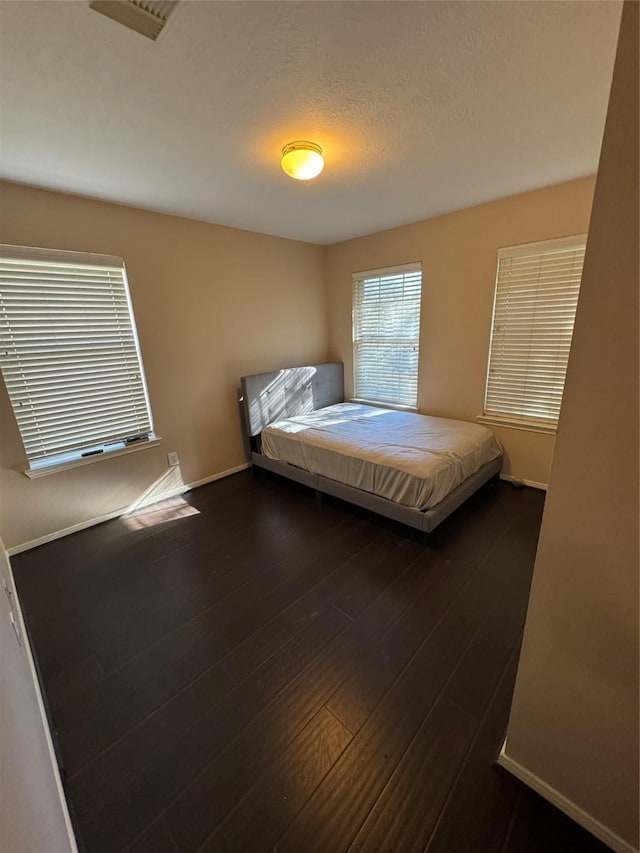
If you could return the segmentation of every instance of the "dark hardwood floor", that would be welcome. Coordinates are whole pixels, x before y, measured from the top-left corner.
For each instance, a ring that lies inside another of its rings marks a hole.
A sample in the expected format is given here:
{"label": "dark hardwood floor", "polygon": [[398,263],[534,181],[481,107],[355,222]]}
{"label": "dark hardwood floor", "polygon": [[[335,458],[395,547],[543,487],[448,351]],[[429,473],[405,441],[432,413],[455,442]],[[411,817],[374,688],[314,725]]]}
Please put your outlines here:
{"label": "dark hardwood floor", "polygon": [[89,853],[205,853],[386,851],[392,853],[605,851],[598,842],[494,764],[506,727],[543,503],[543,493],[490,482],[422,543],[414,532],[334,500],[315,501],[312,491],[262,472],[246,471],[130,517],[111,521],[17,556],[12,562],[46,694],[81,846]]}

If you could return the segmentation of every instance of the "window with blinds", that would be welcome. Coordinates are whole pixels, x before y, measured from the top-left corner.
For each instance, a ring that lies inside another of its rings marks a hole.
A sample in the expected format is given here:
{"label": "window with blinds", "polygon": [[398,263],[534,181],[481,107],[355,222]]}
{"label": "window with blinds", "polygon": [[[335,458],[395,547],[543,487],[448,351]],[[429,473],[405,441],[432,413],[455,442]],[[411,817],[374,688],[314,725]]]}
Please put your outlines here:
{"label": "window with blinds", "polygon": [[557,424],[562,400],[586,245],[586,235],[502,249],[499,252],[484,415],[553,427]]}
{"label": "window with blinds", "polygon": [[410,407],[417,407],[417,393],[422,266],[418,263],[392,268],[353,274],[353,341],[355,398],[359,400]]}
{"label": "window with blinds", "polygon": [[124,447],[152,438],[152,420],[123,260],[117,257],[18,247],[0,246],[0,364],[31,471]]}

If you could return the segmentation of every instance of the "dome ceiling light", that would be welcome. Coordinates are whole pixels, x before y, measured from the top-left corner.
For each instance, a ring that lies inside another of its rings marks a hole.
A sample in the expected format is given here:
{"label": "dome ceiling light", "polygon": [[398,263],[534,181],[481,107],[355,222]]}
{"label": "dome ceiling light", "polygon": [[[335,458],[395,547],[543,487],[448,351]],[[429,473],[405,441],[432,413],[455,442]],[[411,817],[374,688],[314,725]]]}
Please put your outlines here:
{"label": "dome ceiling light", "polygon": [[291,177],[300,180],[309,180],[316,177],[322,170],[324,166],[324,161],[321,147],[313,142],[305,141],[295,141],[283,146],[281,165],[285,173]]}

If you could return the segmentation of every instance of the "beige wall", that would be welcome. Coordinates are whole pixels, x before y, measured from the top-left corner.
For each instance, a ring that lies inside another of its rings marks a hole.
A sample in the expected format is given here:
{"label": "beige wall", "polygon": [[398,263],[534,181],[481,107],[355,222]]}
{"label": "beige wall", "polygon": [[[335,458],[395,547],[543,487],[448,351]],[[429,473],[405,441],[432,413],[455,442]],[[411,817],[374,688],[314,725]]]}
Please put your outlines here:
{"label": "beige wall", "polygon": [[[472,420],[482,412],[496,270],[496,251],[500,247],[587,232],[595,180],[591,177],[512,197],[334,245],[327,248],[327,271],[329,294],[330,357],[344,361],[348,395],[352,393],[351,302],[352,272],[416,261],[422,261],[423,278],[418,407],[423,413]],[[500,427],[494,429],[506,451],[505,473],[539,483],[547,484],[554,444],[554,436]]]}
{"label": "beige wall", "polygon": [[638,348],[638,228],[638,3],[628,1],[625,6],[596,190],[562,413],[534,574],[534,579],[505,750],[506,756],[610,832],[609,842],[620,850],[638,847],[638,523],[638,395],[639,389]]}
{"label": "beige wall", "polygon": [[236,390],[241,374],[326,360],[328,340],[323,248],[316,246],[11,184],[1,184],[0,193],[2,220],[0,243],[115,254],[125,258],[157,434],[163,437],[161,446],[30,481],[22,474],[27,463],[3,383],[0,387],[0,529],[7,549],[130,504],[162,477],[172,487],[176,472],[167,472],[166,452],[178,451],[184,483],[190,483],[240,465],[247,457],[241,433]]}
{"label": "beige wall", "polygon": [[[8,559],[0,540],[0,577],[12,592],[10,599],[2,592],[0,603],[0,850],[6,853],[78,853],[59,776],[31,652],[27,645],[20,606],[17,601]],[[16,621],[21,638],[21,646],[16,639],[10,617]]]}

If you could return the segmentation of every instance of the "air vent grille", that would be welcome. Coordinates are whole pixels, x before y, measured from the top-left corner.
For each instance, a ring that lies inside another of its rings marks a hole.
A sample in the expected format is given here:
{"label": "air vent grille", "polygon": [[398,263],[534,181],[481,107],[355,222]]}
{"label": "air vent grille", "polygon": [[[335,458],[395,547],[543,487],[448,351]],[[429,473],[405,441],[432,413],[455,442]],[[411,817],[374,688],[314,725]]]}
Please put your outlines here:
{"label": "air vent grille", "polygon": [[89,4],[90,8],[155,41],[159,36],[172,12],[177,4],[178,0],[90,0]]}

